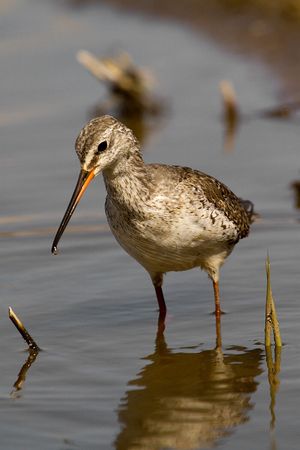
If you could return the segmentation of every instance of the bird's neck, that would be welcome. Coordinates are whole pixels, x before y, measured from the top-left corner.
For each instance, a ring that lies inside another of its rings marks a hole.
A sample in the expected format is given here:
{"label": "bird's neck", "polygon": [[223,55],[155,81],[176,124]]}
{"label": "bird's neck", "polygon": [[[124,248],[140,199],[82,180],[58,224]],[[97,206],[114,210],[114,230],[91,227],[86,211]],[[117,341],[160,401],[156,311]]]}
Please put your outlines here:
{"label": "bird's neck", "polygon": [[151,182],[146,166],[138,149],[137,151],[130,154],[128,158],[118,162],[115,166],[103,171],[103,175],[109,200],[122,209],[137,209],[142,199],[146,200],[149,196],[149,190],[151,187]]}

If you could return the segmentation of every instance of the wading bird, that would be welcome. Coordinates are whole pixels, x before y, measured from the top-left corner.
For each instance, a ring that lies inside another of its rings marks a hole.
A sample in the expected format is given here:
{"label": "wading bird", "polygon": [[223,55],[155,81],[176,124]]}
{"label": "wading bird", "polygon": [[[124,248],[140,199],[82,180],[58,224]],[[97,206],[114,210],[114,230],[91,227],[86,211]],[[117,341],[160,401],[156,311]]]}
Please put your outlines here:
{"label": "wading bird", "polygon": [[130,129],[111,116],[103,116],[91,120],[81,131],[76,141],[75,148],[81,164],[81,169],[75,190],[53,242],[52,253],[57,253],[57,245],[82,195],[93,178],[102,172],[107,192],[105,207],[107,219],[112,232],[121,246],[146,269],[152,280],[156,293],[161,321],[165,319],[166,309],[162,288],[164,273],[172,271],[182,271],[198,267],[206,271],[213,282],[216,318],[221,315],[219,292],[219,269],[238,241],[248,235],[252,212],[247,211],[249,203],[240,199],[222,183],[211,176],[191,168],[159,164],[146,164],[143,160],[138,142]]}

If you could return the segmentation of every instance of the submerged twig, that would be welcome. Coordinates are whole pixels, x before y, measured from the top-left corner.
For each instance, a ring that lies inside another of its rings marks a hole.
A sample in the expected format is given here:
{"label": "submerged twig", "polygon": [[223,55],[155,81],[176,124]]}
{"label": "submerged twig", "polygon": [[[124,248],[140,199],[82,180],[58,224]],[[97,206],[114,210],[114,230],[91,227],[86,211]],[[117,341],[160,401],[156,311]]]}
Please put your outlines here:
{"label": "submerged twig", "polygon": [[285,119],[300,111],[300,100],[298,99],[271,107],[261,108],[248,113],[240,110],[238,102],[236,92],[232,83],[228,80],[222,80],[219,84],[219,89],[221,94],[223,106],[224,137],[224,143],[223,145],[225,150],[229,151],[233,150],[238,127],[242,122],[258,118],[281,119]]}
{"label": "submerged twig", "polygon": [[95,77],[107,86],[107,98],[100,101],[91,109],[89,115],[95,117],[107,114],[113,115],[120,120],[127,126],[133,130],[138,139],[143,141],[149,132],[156,126],[163,115],[167,112],[168,106],[164,99],[156,96],[153,91],[155,80],[153,75],[148,69],[142,68],[136,65],[128,54],[123,52],[115,56],[99,58],[86,50],[82,50],[77,53],[77,60],[82,65]]}
{"label": "submerged twig", "polygon": [[282,345],[279,324],[276,311],[275,304],[272,293],[270,275],[270,260],[268,254],[266,262],[267,287],[266,297],[265,320],[265,346],[268,347],[271,345],[271,328],[273,331],[273,335],[275,343],[275,346],[281,347]]}
{"label": "submerged twig", "polygon": [[226,80],[222,80],[219,85],[220,91],[222,95],[224,108],[224,114],[226,119],[230,122],[236,121],[239,115],[239,109],[237,103],[237,97],[233,85],[230,81]]}
{"label": "submerged twig", "polygon": [[11,397],[15,398],[19,396],[18,392],[22,389],[26,379],[27,373],[31,366],[34,362],[39,352],[40,351],[36,350],[31,349],[30,348],[28,357],[26,361],[23,365],[19,372],[18,377],[13,386],[13,389],[11,393]]}
{"label": "submerged twig", "polygon": [[234,146],[234,142],[240,116],[237,100],[236,94],[232,83],[226,80],[222,80],[219,85],[219,88],[222,96],[223,102],[223,117],[225,126],[224,147],[227,150],[231,150]]}
{"label": "submerged twig", "polygon": [[270,107],[259,112],[262,117],[273,118],[285,118],[289,117],[300,109],[300,100],[296,100],[291,102],[281,104],[274,107]]}
{"label": "submerged twig", "polygon": [[268,371],[268,377],[270,389],[270,405],[269,407],[271,415],[270,427],[272,431],[275,427],[276,418],[275,411],[276,395],[280,384],[279,375],[281,363],[281,346],[275,346],[274,353],[274,359],[273,357],[272,350],[270,346],[266,346],[266,360]]}
{"label": "submerged twig", "polygon": [[129,95],[131,99],[141,101],[141,99],[152,86],[153,82],[153,78],[147,70],[138,68],[127,53],[122,53],[116,57],[106,58],[99,59],[91,53],[85,50],[80,50],[77,54],[77,60],[94,76],[99,80],[108,83],[114,91],[115,90],[122,95]]}
{"label": "submerged twig", "polygon": [[294,191],[295,199],[294,204],[295,208],[300,209],[300,180],[294,180],[290,185],[290,186]]}
{"label": "submerged twig", "polygon": [[34,340],[28,332],[21,321],[15,313],[11,307],[9,307],[9,317],[16,327],[28,345],[30,350],[38,352],[40,349]]}

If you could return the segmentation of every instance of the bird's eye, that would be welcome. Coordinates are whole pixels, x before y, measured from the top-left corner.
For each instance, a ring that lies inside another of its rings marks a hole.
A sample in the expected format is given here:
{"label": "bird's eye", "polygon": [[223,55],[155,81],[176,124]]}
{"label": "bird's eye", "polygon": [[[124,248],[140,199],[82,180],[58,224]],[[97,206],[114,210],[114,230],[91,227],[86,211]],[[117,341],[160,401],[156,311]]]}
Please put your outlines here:
{"label": "bird's eye", "polygon": [[97,153],[100,153],[107,149],[107,141],[102,141],[98,146],[98,148]]}

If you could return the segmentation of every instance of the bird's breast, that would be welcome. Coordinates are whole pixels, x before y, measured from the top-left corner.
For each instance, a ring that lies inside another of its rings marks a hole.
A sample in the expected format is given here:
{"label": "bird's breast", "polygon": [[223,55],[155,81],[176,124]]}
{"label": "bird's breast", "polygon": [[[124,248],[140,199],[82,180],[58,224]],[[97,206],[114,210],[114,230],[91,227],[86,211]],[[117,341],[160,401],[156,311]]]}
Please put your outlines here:
{"label": "bird's breast", "polygon": [[151,204],[144,207],[142,213],[138,211],[120,207],[108,198],[106,202],[106,213],[109,225],[118,242],[128,253],[149,270],[154,268],[163,272],[169,271],[186,270],[198,266],[205,266],[205,260],[215,254],[222,253],[232,247],[232,241],[236,240],[237,232],[234,226],[225,217],[214,210],[206,209],[199,211],[188,211],[184,208],[173,210],[169,207],[154,208]]}

